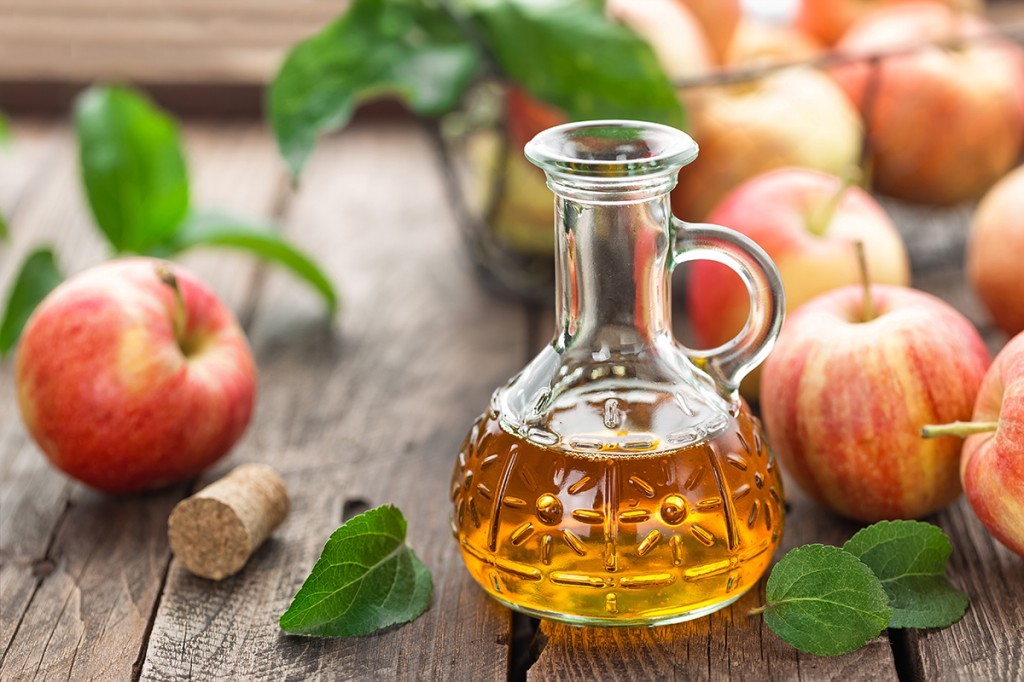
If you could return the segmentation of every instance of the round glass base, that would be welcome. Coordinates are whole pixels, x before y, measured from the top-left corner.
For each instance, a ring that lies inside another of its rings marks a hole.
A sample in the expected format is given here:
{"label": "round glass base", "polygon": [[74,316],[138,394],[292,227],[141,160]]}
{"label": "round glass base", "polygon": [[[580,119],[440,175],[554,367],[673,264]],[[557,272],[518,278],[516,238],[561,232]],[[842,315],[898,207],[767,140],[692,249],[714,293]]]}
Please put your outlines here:
{"label": "round glass base", "polygon": [[580,627],[590,626],[597,627],[654,627],[679,623],[704,617],[724,608],[738,600],[750,587],[738,591],[722,601],[711,605],[670,615],[650,618],[597,618],[578,616],[523,607],[495,596],[489,592],[490,597],[511,609],[537,618],[554,621]]}

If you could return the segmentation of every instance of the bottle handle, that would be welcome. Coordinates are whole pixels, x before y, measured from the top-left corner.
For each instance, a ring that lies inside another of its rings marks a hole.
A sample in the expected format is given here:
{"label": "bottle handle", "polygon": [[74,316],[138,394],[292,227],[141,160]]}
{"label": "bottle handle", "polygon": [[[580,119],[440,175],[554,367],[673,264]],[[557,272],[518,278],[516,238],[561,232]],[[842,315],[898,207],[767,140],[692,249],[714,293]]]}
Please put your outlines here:
{"label": "bottle handle", "polygon": [[785,309],[785,297],[783,285],[777,268],[762,248],[746,236],[722,226],[704,223],[688,223],[672,217],[673,269],[680,263],[698,260],[709,260],[721,263],[733,270],[743,281],[750,299],[750,310],[743,328],[736,337],[717,347],[705,350],[683,349],[690,359],[714,379],[721,393],[727,397],[734,396],[742,379],[767,357],[782,327]]}

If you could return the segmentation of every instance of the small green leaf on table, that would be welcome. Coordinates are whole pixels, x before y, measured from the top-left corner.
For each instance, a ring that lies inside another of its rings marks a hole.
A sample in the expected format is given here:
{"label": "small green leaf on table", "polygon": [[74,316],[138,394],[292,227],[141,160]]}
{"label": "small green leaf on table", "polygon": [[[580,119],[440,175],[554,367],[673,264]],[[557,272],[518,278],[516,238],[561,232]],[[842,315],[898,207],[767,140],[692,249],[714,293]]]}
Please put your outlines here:
{"label": "small green leaf on table", "polygon": [[81,174],[90,206],[97,223],[117,252],[142,252],[169,239],[187,214],[189,206],[188,179],[177,128],[174,122],[141,94],[123,87],[92,87],[80,96],[75,106],[75,123],[79,146]]}
{"label": "small green leaf on table", "polygon": [[643,119],[685,128],[684,111],[675,90],[648,44],[626,27],[607,18],[602,3],[576,0],[474,0],[467,4],[504,74],[541,100],[562,109],[573,120],[620,118]]}
{"label": "small green leaf on table", "polygon": [[952,549],[948,536],[938,527],[932,524],[914,521],[884,521],[860,530],[842,548],[857,557],[876,575],[890,599],[894,612],[888,626],[896,628],[936,628],[949,626],[962,618],[968,606],[968,596],[953,587],[946,576],[946,565]]}
{"label": "small green leaf on table", "polygon": [[268,101],[269,117],[282,154],[294,174],[298,174],[312,150],[318,134],[340,128],[348,122],[357,103],[369,97],[385,93],[397,95],[418,113],[430,116],[442,114],[453,108],[480,67],[480,55],[464,38],[458,26],[440,4],[431,0],[355,0],[344,14],[317,34],[295,46],[290,52],[270,87]]}
{"label": "small green leaf on table", "polygon": [[31,253],[24,262],[11,290],[0,326],[0,355],[6,355],[15,345],[32,312],[47,295],[62,282],[64,278],[56,264],[53,253],[49,248],[43,248]]}
{"label": "small green leaf on table", "polygon": [[211,246],[230,247],[248,251],[260,257],[284,266],[315,288],[324,298],[331,316],[335,314],[338,304],[337,295],[329,279],[310,258],[287,242],[283,237],[268,226],[250,222],[245,219],[218,213],[197,212],[189,216],[182,224],[172,240],[151,250],[152,255],[166,256],[197,246]]}
{"label": "small green leaf on table", "polygon": [[9,236],[8,226],[3,214],[0,214],[0,239],[6,240]]}
{"label": "small green leaf on table", "polygon": [[414,620],[429,607],[432,593],[432,580],[429,571],[406,543],[406,521],[398,509],[389,504],[370,510],[351,519],[332,534],[318,560],[288,609],[280,618],[280,628],[291,634],[340,637],[366,635],[389,626]]}
{"label": "small green leaf on table", "polygon": [[840,548],[815,544],[796,548],[787,553],[773,569],[766,587],[766,605],[763,610],[765,621],[769,628],[794,647],[818,655],[838,655],[853,651],[881,633],[886,627],[892,612],[888,598],[879,581],[864,563]]}

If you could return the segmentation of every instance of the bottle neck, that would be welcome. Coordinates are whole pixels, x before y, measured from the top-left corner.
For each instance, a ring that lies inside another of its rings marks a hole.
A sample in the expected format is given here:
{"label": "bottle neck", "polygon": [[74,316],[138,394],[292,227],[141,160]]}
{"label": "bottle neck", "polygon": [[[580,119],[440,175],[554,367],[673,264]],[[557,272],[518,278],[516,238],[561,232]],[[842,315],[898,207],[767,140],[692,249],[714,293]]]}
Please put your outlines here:
{"label": "bottle neck", "polygon": [[549,183],[556,192],[557,267],[556,271],[558,334],[556,342],[561,348],[586,347],[603,354],[640,352],[649,347],[659,338],[671,334],[669,233],[671,221],[668,187],[628,201],[597,201]]}

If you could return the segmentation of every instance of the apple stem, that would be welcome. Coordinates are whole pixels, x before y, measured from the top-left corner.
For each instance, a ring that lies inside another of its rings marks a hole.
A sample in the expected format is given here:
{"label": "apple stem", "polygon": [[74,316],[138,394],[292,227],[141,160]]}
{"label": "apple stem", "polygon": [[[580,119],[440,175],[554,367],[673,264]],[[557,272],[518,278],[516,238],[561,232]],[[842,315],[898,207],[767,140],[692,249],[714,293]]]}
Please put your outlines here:
{"label": "apple stem", "polygon": [[933,438],[946,436],[965,437],[974,434],[991,432],[996,430],[998,426],[998,421],[978,422],[967,422],[958,421],[940,425],[927,425],[922,427],[920,435],[924,438]]}
{"label": "apple stem", "polygon": [[168,286],[174,291],[175,298],[174,334],[180,345],[183,342],[185,331],[186,310],[183,295],[176,276],[169,268],[162,264],[155,265],[156,273],[162,283]]}
{"label": "apple stem", "polygon": [[864,298],[864,302],[862,314],[864,322],[870,322],[874,317],[873,299],[871,293],[869,272],[864,244],[862,240],[857,240],[854,244],[857,260],[863,288]]}
{"label": "apple stem", "polygon": [[814,211],[808,220],[807,225],[810,232],[817,236],[822,236],[827,230],[833,216],[848,189],[855,184],[855,180],[858,173],[857,169],[853,168],[843,176],[840,185],[834,194]]}

